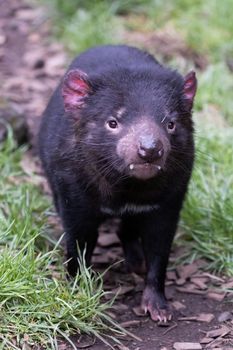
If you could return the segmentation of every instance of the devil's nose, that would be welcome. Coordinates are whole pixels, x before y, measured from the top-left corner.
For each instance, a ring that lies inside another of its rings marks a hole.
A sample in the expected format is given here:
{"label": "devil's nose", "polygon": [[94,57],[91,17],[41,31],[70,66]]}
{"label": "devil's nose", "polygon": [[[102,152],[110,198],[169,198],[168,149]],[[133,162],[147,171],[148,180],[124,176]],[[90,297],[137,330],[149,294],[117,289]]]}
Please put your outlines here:
{"label": "devil's nose", "polygon": [[157,160],[163,156],[164,152],[164,150],[162,142],[159,139],[158,141],[152,140],[148,141],[147,139],[141,139],[139,143],[138,152],[139,157],[144,160],[148,162],[152,162]]}

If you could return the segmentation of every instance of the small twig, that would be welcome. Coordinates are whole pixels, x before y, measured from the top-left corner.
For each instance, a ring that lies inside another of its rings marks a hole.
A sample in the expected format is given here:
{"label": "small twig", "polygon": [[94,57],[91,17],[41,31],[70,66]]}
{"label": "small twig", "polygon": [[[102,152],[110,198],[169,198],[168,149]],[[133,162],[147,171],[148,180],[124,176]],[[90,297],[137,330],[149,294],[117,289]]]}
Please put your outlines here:
{"label": "small twig", "polygon": [[163,335],[165,335],[173,329],[177,327],[177,323],[175,321],[174,324],[167,329],[167,330],[163,332]]}

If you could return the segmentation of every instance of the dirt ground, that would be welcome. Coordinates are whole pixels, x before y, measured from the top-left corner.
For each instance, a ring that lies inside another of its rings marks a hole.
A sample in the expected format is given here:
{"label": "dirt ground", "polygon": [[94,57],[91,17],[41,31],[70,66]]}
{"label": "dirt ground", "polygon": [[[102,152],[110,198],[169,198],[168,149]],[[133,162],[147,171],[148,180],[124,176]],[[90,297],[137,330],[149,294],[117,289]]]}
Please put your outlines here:
{"label": "dirt ground", "polygon": [[[139,307],[143,281],[142,277],[134,274],[125,274],[123,263],[116,265],[105,276],[105,288],[114,294],[118,293],[115,305],[111,312],[111,316],[121,323],[128,330],[134,334],[135,338],[129,336],[124,342],[124,346],[116,346],[121,350],[129,350],[212,349],[233,349],[233,320],[232,305],[229,294],[221,289],[233,288],[233,279],[227,279],[204,272],[205,262],[200,260],[190,265],[178,266],[168,271],[167,282],[167,296],[174,311],[175,316],[173,321],[168,325],[158,325],[150,320],[147,316],[143,315]],[[15,109],[19,114],[25,116],[29,129],[31,142],[34,146],[41,114],[53,89],[64,72],[64,68],[69,62],[62,46],[49,36],[51,29],[51,23],[41,8],[33,8],[23,0],[0,0],[0,76],[1,86],[0,109],[7,104]],[[122,258],[122,252],[115,234],[115,222],[109,222],[102,230],[93,260],[94,265],[99,271]],[[108,349],[108,347],[97,341],[85,337],[81,339],[74,338],[78,348],[90,347],[94,350]],[[171,266],[183,252],[176,248],[171,257]],[[60,349],[69,349],[66,343],[61,343]]]}

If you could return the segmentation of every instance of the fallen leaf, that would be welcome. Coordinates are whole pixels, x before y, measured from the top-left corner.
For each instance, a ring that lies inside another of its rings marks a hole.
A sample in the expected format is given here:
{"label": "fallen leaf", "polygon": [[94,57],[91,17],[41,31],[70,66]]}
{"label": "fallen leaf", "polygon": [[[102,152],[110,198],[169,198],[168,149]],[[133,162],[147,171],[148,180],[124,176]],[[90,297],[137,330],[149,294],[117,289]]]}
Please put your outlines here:
{"label": "fallen leaf", "polygon": [[116,347],[117,349],[122,350],[131,350],[129,348],[124,345],[120,344],[117,344]]}
{"label": "fallen leaf", "polygon": [[172,280],[173,281],[177,279],[176,272],[174,271],[167,271],[166,276],[166,277],[168,280]]}
{"label": "fallen leaf", "polygon": [[181,278],[177,279],[176,279],[175,283],[176,281],[176,285],[181,286],[185,284],[186,280],[187,279]]}
{"label": "fallen leaf", "polygon": [[133,307],[133,309],[132,309],[135,315],[141,317],[146,316],[145,312],[143,311],[145,310],[142,310],[141,306],[135,306],[137,307]]}
{"label": "fallen leaf", "polygon": [[182,317],[180,317],[179,316],[178,321],[197,321],[197,316],[186,316]]}
{"label": "fallen leaf", "polygon": [[131,272],[131,274],[133,278],[133,280],[136,285],[143,284],[144,284],[144,278],[137,274],[133,272],[132,274]]}
{"label": "fallen leaf", "polygon": [[221,286],[222,289],[232,289],[233,287],[233,281],[228,281],[230,282],[225,283],[224,282]]}
{"label": "fallen leaf", "polygon": [[177,342],[173,344],[173,348],[176,350],[197,350],[202,349],[202,347],[200,343],[184,342]]}
{"label": "fallen leaf", "polygon": [[208,298],[221,302],[225,297],[226,293],[224,292],[220,293],[212,292],[208,292],[207,295]]}
{"label": "fallen leaf", "polygon": [[213,280],[220,281],[218,282],[224,283],[225,282],[224,279],[221,278],[212,274],[206,272],[201,275],[204,276],[208,277]]}
{"label": "fallen leaf", "polygon": [[131,320],[127,321],[120,323],[121,327],[125,328],[129,328],[130,327],[139,325],[141,322],[140,320]]}
{"label": "fallen leaf", "polygon": [[214,339],[206,337],[205,337],[199,342],[202,344],[208,344]]}
{"label": "fallen leaf", "polygon": [[196,285],[199,289],[204,290],[208,288],[208,286],[206,284],[207,278],[201,278],[193,277],[192,279],[191,277],[191,282]]}
{"label": "fallen leaf", "polygon": [[179,310],[186,308],[186,306],[180,302],[179,301],[175,301],[171,303],[173,304],[171,305],[175,308],[174,309],[178,311]]}
{"label": "fallen leaf", "polygon": [[126,305],[121,303],[117,303],[113,305],[112,304],[111,309],[112,309],[118,312],[124,312],[129,310],[129,307]]}
{"label": "fallen leaf", "polygon": [[121,286],[117,288],[116,288],[111,291],[112,294],[119,296],[124,295],[132,291],[132,289],[133,291],[135,287],[133,286]]}
{"label": "fallen leaf", "polygon": [[212,314],[202,313],[196,316],[191,316],[181,317],[177,319],[180,321],[192,321],[207,322],[207,323],[211,322],[214,318],[215,316]]}
{"label": "fallen leaf", "polygon": [[186,279],[193,275],[196,271],[197,273],[198,268],[196,264],[194,263],[186,265],[181,265],[176,268],[176,270],[180,278]]}
{"label": "fallen leaf", "polygon": [[200,313],[197,317],[197,321],[203,322],[207,322],[208,323],[212,321],[215,317],[214,314],[208,313]]}
{"label": "fallen leaf", "polygon": [[216,338],[220,336],[222,337],[230,333],[230,329],[224,325],[222,326],[220,326],[222,327],[215,330],[213,330],[206,332],[206,337],[209,338]]}
{"label": "fallen leaf", "polygon": [[34,158],[28,154],[26,152],[23,157],[20,163],[20,165],[23,170],[26,174],[30,176],[36,173],[38,173],[39,169],[37,164],[36,163]]}
{"label": "fallen leaf", "polygon": [[176,290],[180,292],[191,294],[204,295],[206,294],[206,291],[202,291],[194,289],[190,289],[185,287],[176,287]]}

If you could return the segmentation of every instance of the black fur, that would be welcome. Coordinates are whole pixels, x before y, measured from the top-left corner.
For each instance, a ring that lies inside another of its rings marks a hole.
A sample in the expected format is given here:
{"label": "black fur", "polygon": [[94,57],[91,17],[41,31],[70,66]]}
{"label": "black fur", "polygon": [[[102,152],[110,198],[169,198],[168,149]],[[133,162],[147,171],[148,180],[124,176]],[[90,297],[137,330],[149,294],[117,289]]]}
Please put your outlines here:
{"label": "black fur", "polygon": [[[53,193],[56,208],[62,220],[67,236],[67,249],[69,261],[68,270],[71,275],[75,275],[77,271],[77,255],[76,240],[82,252],[86,244],[86,259],[89,264],[96,243],[98,227],[106,217],[100,207],[106,207],[117,213],[126,202],[137,205],[155,205],[159,207],[148,212],[136,213],[128,211],[120,215],[122,220],[120,236],[128,264],[132,268],[140,268],[144,256],[147,270],[146,287],[143,298],[143,307],[149,310],[152,316],[153,310],[166,310],[167,306],[164,294],[164,282],[171,244],[176,230],[180,211],[191,173],[194,159],[193,126],[190,108],[188,110],[183,91],[184,79],[180,74],[162,66],[150,55],[137,49],[125,46],[104,46],[91,49],[76,58],[68,71],[78,68],[86,74],[91,89],[82,108],[74,115],[65,111],[61,92],[62,82],[58,87],[45,110],[39,137],[40,156]],[[156,176],[147,180],[142,180],[132,177],[126,172],[124,162],[116,155],[116,145],[121,135],[110,135],[103,126],[107,118],[123,106],[126,111],[122,118],[123,131],[131,126],[138,117],[149,116],[162,131],[168,140],[171,148],[164,169]],[[172,118],[176,118],[177,128],[174,135],[166,134],[165,125]],[[91,142],[87,140],[91,133]],[[96,125],[90,126],[90,121]]]}

